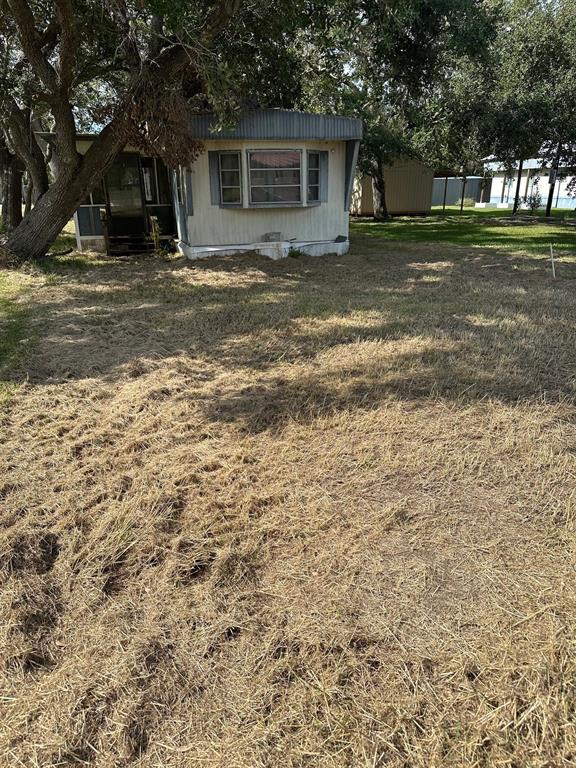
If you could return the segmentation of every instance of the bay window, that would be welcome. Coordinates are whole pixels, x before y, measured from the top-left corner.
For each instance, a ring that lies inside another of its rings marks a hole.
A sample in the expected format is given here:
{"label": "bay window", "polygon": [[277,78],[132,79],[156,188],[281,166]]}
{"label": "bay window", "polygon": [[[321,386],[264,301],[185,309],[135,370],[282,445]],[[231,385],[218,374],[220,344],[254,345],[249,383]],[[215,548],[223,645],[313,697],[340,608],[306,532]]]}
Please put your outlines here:
{"label": "bay window", "polygon": [[294,204],[302,202],[301,185],[301,152],[297,150],[256,150],[248,152],[248,162],[250,197],[250,203],[259,205],[266,204]]}

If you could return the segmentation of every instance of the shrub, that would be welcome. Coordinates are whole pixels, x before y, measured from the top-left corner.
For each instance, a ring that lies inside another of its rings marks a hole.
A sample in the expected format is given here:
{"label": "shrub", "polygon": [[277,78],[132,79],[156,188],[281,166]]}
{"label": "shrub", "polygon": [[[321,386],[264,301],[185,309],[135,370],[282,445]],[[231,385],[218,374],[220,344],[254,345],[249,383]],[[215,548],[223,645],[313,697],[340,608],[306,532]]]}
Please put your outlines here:
{"label": "shrub", "polygon": [[535,213],[542,205],[542,198],[540,193],[538,189],[534,189],[530,194],[522,198],[522,204],[528,208],[532,212],[530,213]]}

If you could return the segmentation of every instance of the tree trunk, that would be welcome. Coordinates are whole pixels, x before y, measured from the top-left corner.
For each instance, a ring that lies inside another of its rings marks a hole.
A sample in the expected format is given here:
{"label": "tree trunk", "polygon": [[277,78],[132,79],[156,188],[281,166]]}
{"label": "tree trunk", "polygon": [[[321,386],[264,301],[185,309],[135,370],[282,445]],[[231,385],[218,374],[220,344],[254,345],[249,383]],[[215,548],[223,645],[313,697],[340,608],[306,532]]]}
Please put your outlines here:
{"label": "tree trunk", "polygon": [[559,164],[562,145],[559,143],[553,166],[550,172],[550,178],[549,191],[546,208],[546,217],[551,217],[551,210],[553,202],[554,192],[556,180]]}
{"label": "tree trunk", "polygon": [[1,200],[2,206],[2,221],[4,230],[8,233],[12,232],[22,221],[22,188],[23,166],[18,158],[14,155],[4,146],[0,144],[0,171],[2,196]]}
{"label": "tree trunk", "polygon": [[532,172],[530,168],[527,172],[526,182],[525,186],[524,195],[525,198],[528,198],[529,192],[529,185],[531,177]]}
{"label": "tree trunk", "polygon": [[465,175],[463,178],[461,197],[460,209],[460,213],[464,212],[463,211],[465,195],[466,186],[467,182],[467,178]]}
{"label": "tree trunk", "polygon": [[24,216],[28,215],[32,207],[32,204],[34,192],[34,187],[30,179],[26,186],[24,200]]}
{"label": "tree trunk", "polygon": [[33,203],[48,189],[49,183],[46,158],[34,134],[33,127],[36,123],[36,130],[41,128],[37,120],[33,120],[31,116],[31,110],[27,108],[20,109],[15,105],[6,121],[5,132],[11,148],[23,163],[33,184]]}
{"label": "tree trunk", "polygon": [[520,160],[518,172],[516,188],[514,201],[512,214],[514,215],[517,213],[520,199],[520,190],[523,168],[523,160]]}
{"label": "tree trunk", "polygon": [[39,199],[28,215],[21,221],[20,225],[9,234],[4,249],[8,252],[4,255],[20,261],[40,258],[46,254],[49,247],[55,240],[90,190],[101,181],[109,167],[122,147],[123,142],[120,138],[117,143],[109,147],[107,153],[101,156],[101,161],[97,167],[84,163],[78,172],[62,173],[59,177]]}
{"label": "tree trunk", "polygon": [[174,46],[161,54],[162,60],[158,59],[140,72],[126,96],[125,103],[119,105],[111,121],[94,140],[84,156],[80,156],[75,150],[71,154],[61,141],[63,147],[56,147],[58,158],[56,180],[38,200],[30,212],[0,245],[0,255],[9,261],[21,262],[30,259],[42,258],[88,193],[102,180],[113,161],[126,144],[132,122],[130,103],[146,99],[148,91],[169,81],[189,63],[189,53],[183,46]]}
{"label": "tree trunk", "polygon": [[38,200],[30,212],[14,231],[10,233],[3,247],[5,257],[11,260],[21,261],[40,258],[46,254],[49,247],[61,232],[85,197],[103,178],[112,163],[125,144],[122,119],[115,119],[100,134],[83,157],[77,156],[76,163],[66,168],[62,166],[60,174],[50,187]]}
{"label": "tree trunk", "polygon": [[388,220],[389,216],[386,201],[386,186],[384,176],[383,164],[378,163],[375,174],[372,176],[373,198],[373,216],[375,220],[382,221]]}
{"label": "tree trunk", "polygon": [[443,212],[445,212],[446,208],[447,193],[448,181],[448,176],[446,176],[445,179],[444,184],[443,205]]}

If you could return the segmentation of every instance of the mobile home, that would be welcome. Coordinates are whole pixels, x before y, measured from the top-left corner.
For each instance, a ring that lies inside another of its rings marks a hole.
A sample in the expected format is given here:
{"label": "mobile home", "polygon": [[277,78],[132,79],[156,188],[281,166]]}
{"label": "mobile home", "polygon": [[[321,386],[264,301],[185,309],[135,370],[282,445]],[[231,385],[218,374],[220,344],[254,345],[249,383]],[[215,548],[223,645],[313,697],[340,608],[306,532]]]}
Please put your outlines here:
{"label": "mobile home", "polygon": [[362,130],[361,121],[351,118],[274,109],[250,111],[241,117],[234,128],[219,130],[211,113],[192,117],[191,134],[203,144],[204,150],[190,167],[168,169],[161,160],[145,157],[128,149],[117,160],[102,184],[76,212],[78,249],[96,248],[116,253],[137,251],[150,243],[152,221],[158,222],[161,238],[174,241],[181,252],[192,259],[218,253],[226,254],[254,250],[273,258],[279,258],[296,249],[315,255],[346,252],[348,248],[348,222],[354,176]]}

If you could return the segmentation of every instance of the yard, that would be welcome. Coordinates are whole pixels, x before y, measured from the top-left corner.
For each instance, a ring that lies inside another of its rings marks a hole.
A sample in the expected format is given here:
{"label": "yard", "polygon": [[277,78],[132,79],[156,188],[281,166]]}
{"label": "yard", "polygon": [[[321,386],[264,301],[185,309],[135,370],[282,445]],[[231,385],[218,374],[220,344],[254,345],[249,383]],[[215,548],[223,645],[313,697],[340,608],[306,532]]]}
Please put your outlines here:
{"label": "yard", "polygon": [[[278,766],[423,768],[497,766],[538,768],[576,765],[576,230],[559,225],[509,225],[504,219],[454,216],[380,225],[358,222],[348,256],[268,261],[251,255],[192,263],[177,258],[116,261],[74,255],[0,276],[0,498],[3,526],[0,536],[0,763],[4,766],[182,767],[271,768]],[[547,259],[550,241],[556,245],[558,279],[552,280]]]}

